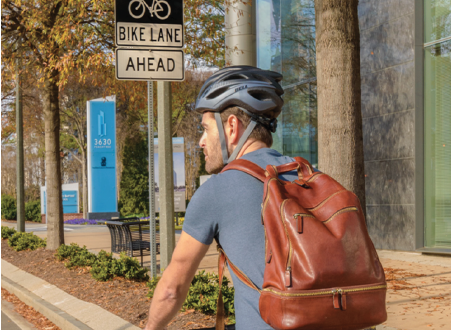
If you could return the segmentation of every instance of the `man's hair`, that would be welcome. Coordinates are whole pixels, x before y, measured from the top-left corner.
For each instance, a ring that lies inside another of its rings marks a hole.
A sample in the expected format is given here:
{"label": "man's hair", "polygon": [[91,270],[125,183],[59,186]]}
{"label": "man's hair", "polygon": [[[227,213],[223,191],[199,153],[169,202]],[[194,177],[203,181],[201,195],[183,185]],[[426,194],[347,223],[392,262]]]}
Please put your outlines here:
{"label": "man's hair", "polygon": [[[221,119],[223,123],[226,123],[230,115],[235,115],[241,122],[246,129],[251,121],[251,117],[237,107],[230,107],[220,113]],[[271,147],[273,143],[273,139],[270,131],[258,123],[253,130],[248,139],[253,139],[258,140],[264,143],[269,147]]]}

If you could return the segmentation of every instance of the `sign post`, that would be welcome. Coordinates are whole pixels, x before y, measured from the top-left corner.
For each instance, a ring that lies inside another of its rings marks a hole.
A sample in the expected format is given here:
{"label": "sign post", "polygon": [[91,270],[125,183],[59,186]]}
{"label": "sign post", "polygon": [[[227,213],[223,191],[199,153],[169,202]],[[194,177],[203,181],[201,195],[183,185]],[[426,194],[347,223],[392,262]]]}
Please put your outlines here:
{"label": "sign post", "polygon": [[154,136],[153,132],[154,130],[153,101],[153,82],[149,80],[147,84],[148,94],[148,148],[149,170],[149,210],[150,220],[149,218],[150,226],[150,249],[151,253],[150,268],[151,277],[153,278],[157,276],[156,243],[156,235],[155,212],[156,208],[155,203],[155,197],[154,156],[154,142],[153,144]]}
{"label": "sign post", "polygon": [[159,192],[160,220],[160,267],[165,270],[170,262],[175,245],[174,208],[173,164],[172,131],[171,126],[172,114],[169,110],[171,109],[171,87],[170,82],[158,82],[158,121],[159,143],[158,147],[159,151],[159,180],[160,188]]}
{"label": "sign post", "polygon": [[149,81],[158,81],[158,125],[159,139],[160,225],[160,249],[161,253],[160,268],[165,269],[170,261],[175,244],[174,221],[173,177],[171,123],[171,86],[169,81],[179,81],[184,80],[184,54],[182,50],[184,42],[183,0],[115,0],[115,42],[118,47],[116,51],[116,78],[120,80],[148,80],[148,99],[149,187],[149,202],[151,247],[151,276],[156,276],[155,209],[155,192],[153,178],[154,171],[153,134],[153,118],[152,85]]}

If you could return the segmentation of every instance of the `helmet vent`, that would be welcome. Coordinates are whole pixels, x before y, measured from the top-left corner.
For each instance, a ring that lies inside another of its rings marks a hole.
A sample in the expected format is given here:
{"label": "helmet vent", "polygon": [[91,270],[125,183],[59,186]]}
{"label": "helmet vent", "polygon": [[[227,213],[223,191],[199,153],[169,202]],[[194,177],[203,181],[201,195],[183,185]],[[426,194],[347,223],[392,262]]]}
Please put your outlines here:
{"label": "helmet vent", "polygon": [[245,75],[239,74],[235,74],[231,75],[223,79],[223,81],[234,80],[238,80],[247,79],[249,78]]}
{"label": "helmet vent", "polygon": [[255,75],[255,78],[259,80],[260,81],[266,82],[268,83],[272,83],[270,79],[268,79],[268,78],[261,75]]}
{"label": "helmet vent", "polygon": [[249,94],[256,99],[258,99],[260,101],[266,101],[271,100],[271,97],[266,93],[259,91],[249,91]]}
{"label": "helmet vent", "polygon": [[220,88],[213,92],[207,95],[206,99],[213,99],[228,91],[229,87],[227,86]]}

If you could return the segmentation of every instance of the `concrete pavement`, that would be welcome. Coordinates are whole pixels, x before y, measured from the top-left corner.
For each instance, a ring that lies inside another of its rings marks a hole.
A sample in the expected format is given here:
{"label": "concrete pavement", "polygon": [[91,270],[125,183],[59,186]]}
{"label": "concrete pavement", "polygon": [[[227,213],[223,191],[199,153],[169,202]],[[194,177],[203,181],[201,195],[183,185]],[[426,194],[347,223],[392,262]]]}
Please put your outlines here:
{"label": "concrete pavement", "polygon": [[33,325],[26,320],[23,316],[16,312],[13,304],[5,300],[1,300],[1,330],[30,330],[37,329]]}
{"label": "concrete pavement", "polygon": [[4,330],[21,330],[21,328],[14,322],[2,311],[1,316],[1,329]]}

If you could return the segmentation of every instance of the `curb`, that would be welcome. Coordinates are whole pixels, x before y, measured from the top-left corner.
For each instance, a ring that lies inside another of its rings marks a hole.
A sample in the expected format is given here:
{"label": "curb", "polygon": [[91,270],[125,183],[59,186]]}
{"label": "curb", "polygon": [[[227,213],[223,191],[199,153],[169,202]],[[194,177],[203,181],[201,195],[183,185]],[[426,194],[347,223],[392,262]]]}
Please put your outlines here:
{"label": "curb", "polygon": [[108,311],[94,304],[78,299],[55,286],[35,276],[24,271],[2,259],[1,262],[1,286],[11,293],[15,294],[19,299],[45,316],[56,325],[62,329],[75,330],[102,330],[106,329],[117,330],[139,330],[139,328]]}
{"label": "curb", "polygon": [[92,329],[55,306],[51,304],[14,282],[2,275],[1,278],[1,286],[8,291],[16,295],[20,300],[45,316],[56,325],[62,329],[75,330],[79,329],[84,330],[88,330]]}
{"label": "curb", "polygon": [[30,323],[21,315],[13,309],[15,308],[13,304],[5,300],[1,300],[1,311],[16,325],[22,330],[36,330],[36,328]]}

